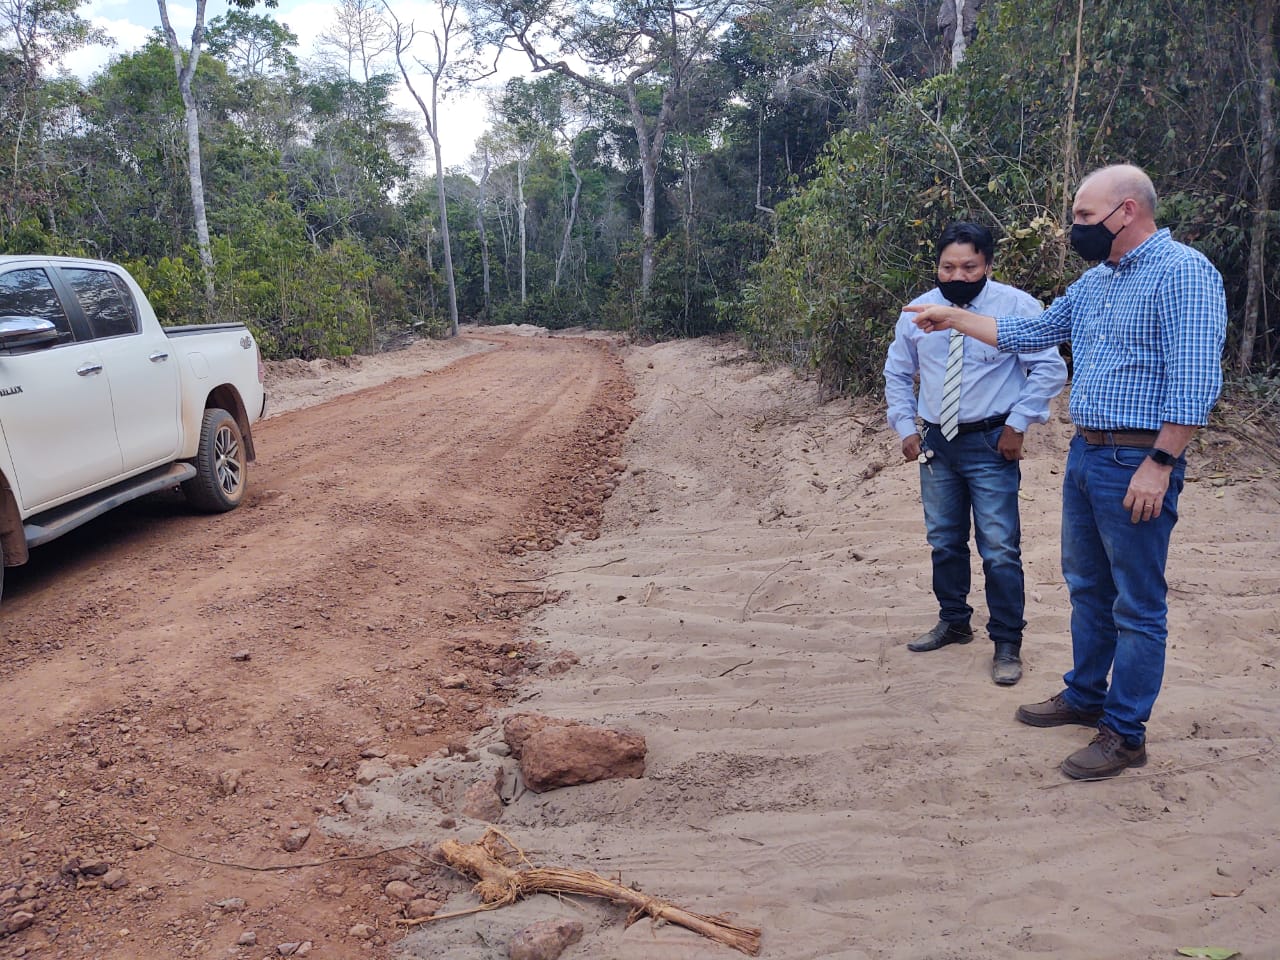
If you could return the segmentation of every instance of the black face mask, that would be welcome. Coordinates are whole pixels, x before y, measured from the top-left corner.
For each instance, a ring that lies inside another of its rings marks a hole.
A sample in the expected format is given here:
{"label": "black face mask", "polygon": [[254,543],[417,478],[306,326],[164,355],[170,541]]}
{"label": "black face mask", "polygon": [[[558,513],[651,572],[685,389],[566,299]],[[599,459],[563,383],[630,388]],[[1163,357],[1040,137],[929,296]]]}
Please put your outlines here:
{"label": "black face mask", "polygon": [[1095,263],[1106,259],[1110,254],[1113,241],[1124,228],[1113,233],[1107,229],[1104,222],[1122,206],[1125,201],[1121,201],[1108,215],[1096,223],[1087,225],[1083,224],[1073,224],[1070,233],[1070,246],[1085,261]]}
{"label": "black face mask", "polygon": [[986,286],[987,278],[984,274],[979,280],[973,281],[955,280],[938,282],[938,287],[943,296],[951,303],[955,305],[964,306],[971,304]]}

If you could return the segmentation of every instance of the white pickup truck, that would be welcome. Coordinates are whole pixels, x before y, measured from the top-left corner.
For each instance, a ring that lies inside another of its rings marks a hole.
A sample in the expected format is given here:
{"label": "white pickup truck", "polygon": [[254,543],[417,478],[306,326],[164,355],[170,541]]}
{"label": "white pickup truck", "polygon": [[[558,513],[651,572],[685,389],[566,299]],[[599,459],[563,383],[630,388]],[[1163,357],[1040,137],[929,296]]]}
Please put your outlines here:
{"label": "white pickup truck", "polygon": [[133,498],[180,484],[190,504],[209,513],[234,509],[245,496],[248,463],[256,458],[250,428],[264,412],[263,369],[257,345],[247,328],[235,323],[163,328],[143,292],[125,269],[102,261],[40,256],[0,256],[0,591],[5,567],[26,563],[28,551]]}

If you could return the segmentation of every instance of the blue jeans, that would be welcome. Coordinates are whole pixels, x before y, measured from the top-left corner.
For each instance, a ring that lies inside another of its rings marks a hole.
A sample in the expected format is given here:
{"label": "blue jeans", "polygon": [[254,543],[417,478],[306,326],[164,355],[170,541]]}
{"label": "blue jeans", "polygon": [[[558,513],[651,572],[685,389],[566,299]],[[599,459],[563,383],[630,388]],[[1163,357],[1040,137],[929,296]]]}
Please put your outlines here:
{"label": "blue jeans", "polygon": [[1122,503],[1133,475],[1149,453],[1143,448],[1089,445],[1079,436],[1071,441],[1064,480],[1062,523],[1062,566],[1072,605],[1073,669],[1065,675],[1065,700],[1076,709],[1103,712],[1103,723],[1122,735],[1131,747],[1144,742],[1146,724],[1162,683],[1167,639],[1166,564],[1171,534],[1177,519],[1177,503],[1185,478],[1185,461],[1180,458],[1172,473],[1159,518],[1134,524]]}
{"label": "blue jeans", "polygon": [[927,465],[920,467],[922,500],[928,541],[932,549],[933,590],[940,606],[940,619],[949,623],[968,623],[973,611],[967,600],[970,587],[970,515],[973,519],[974,538],[983,563],[986,596],[990,619],[988,629],[993,641],[1020,644],[1024,625],[1024,584],[1020,553],[1020,522],[1018,504],[1020,469],[1018,461],[1005,460],[996,447],[1003,428],[963,434],[948,442],[937,428],[924,428],[923,448],[934,452]]}

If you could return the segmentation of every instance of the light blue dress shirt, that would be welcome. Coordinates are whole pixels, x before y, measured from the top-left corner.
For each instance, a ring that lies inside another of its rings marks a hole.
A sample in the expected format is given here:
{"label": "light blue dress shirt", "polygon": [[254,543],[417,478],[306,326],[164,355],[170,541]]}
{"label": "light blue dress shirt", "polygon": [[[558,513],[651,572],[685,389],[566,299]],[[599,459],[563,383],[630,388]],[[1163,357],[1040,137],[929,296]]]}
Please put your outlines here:
{"label": "light blue dress shirt", "polygon": [[[1046,423],[1051,399],[1061,391],[1066,381],[1067,367],[1056,346],[1020,354],[1004,353],[975,339],[965,337],[959,420],[962,425],[1008,414],[1007,425],[1024,432],[1030,423]],[[922,332],[913,321],[914,314],[904,313],[899,317],[884,368],[885,386],[889,425],[904,439],[917,432],[916,418],[938,423],[942,388],[951,331]],[[1036,299],[1017,288],[990,279],[969,309],[990,316],[1037,317],[1043,309]],[[937,287],[912,301],[912,305],[948,304]],[[917,397],[913,382],[918,374],[920,386]]]}

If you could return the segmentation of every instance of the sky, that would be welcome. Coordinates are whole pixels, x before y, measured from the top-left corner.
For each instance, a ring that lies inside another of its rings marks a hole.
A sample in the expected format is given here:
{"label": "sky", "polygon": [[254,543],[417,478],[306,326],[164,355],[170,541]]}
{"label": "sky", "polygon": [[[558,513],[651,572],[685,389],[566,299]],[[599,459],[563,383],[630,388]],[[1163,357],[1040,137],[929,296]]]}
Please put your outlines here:
{"label": "sky", "polygon": [[[64,58],[63,66],[85,81],[106,66],[110,59],[139,49],[161,23],[156,0],[89,0],[80,10],[80,14],[95,25],[103,28],[117,43],[114,47],[92,46],[73,52]],[[446,167],[466,165],[477,139],[486,128],[487,108],[481,96],[475,93],[446,99],[440,106],[440,128],[443,160]],[[320,0],[280,0],[278,8],[270,9],[260,6],[253,12],[272,16],[287,26],[300,39],[295,52],[301,62],[312,58],[317,37],[332,25],[337,4]],[[181,0],[168,0],[169,17],[181,43],[188,46],[195,21],[195,5]],[[401,82],[395,96],[396,105],[411,113],[421,128],[421,110]],[[397,14],[404,20],[417,19],[420,23],[429,21],[425,6],[415,14],[410,3],[397,4]],[[225,0],[207,0],[206,25],[229,8]],[[424,133],[424,145],[427,149],[424,170],[434,172],[434,160]],[[510,56],[505,74],[511,76],[519,65]],[[425,75],[422,84],[414,83],[425,97],[429,89]]]}

